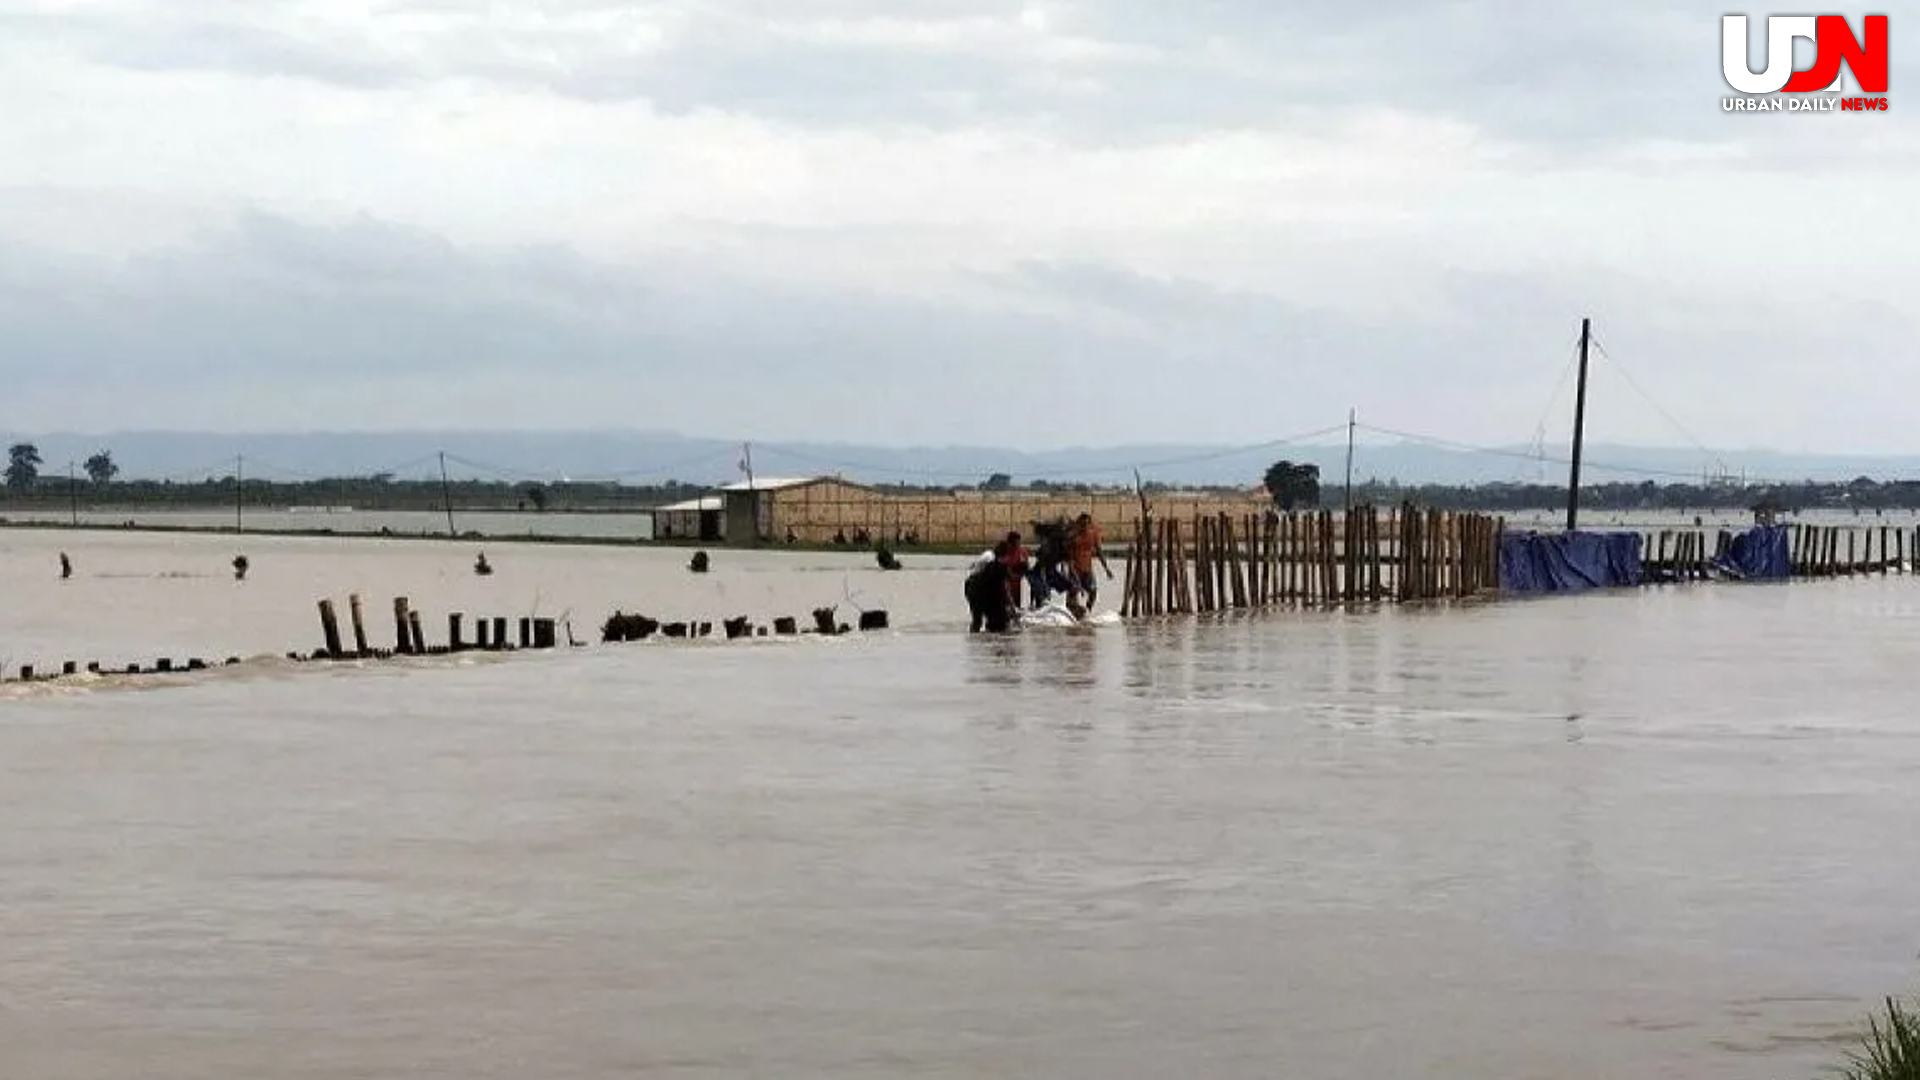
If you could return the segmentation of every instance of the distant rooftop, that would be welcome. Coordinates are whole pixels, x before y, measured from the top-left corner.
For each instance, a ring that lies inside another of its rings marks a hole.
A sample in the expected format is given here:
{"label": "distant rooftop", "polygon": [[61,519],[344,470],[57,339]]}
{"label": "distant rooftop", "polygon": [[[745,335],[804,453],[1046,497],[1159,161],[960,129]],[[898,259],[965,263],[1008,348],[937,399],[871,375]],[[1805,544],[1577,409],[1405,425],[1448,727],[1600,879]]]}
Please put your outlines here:
{"label": "distant rooftop", "polygon": [[772,490],[801,486],[819,482],[838,479],[831,476],[813,476],[815,477],[793,478],[758,477],[751,482],[741,481],[720,485],[719,490],[723,491]]}
{"label": "distant rooftop", "polygon": [[655,512],[674,512],[719,511],[723,509],[723,497],[716,495],[711,495],[683,501],[655,508]]}

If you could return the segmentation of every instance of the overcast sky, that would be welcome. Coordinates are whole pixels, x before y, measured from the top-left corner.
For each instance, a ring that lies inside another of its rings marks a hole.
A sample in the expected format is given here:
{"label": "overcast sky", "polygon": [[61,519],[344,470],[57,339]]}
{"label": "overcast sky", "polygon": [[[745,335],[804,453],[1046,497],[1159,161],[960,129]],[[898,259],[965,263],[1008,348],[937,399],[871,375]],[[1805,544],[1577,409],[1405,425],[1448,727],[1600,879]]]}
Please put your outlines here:
{"label": "overcast sky", "polygon": [[0,430],[660,427],[720,436],[1045,446],[1154,440],[1250,442],[1342,423],[1351,405],[1373,424],[1481,444],[1563,438],[1572,406],[1565,373],[1583,314],[1597,321],[1590,439],[1870,453],[1914,449],[1920,307],[1920,155],[1902,43],[1910,4],[1894,5],[1888,112],[1724,114],[1719,3],[1298,3],[1262,0],[690,0],[620,4],[586,0],[0,0]]}

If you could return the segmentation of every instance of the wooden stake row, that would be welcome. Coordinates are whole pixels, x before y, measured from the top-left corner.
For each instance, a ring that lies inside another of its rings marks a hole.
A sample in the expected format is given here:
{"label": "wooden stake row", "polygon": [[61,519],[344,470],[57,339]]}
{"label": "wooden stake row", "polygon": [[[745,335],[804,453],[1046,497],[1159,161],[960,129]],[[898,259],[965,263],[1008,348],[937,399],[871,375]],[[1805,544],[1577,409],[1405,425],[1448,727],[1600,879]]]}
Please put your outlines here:
{"label": "wooden stake row", "polygon": [[333,600],[324,598],[317,602],[323,641],[322,648],[310,654],[288,653],[290,659],[315,660],[385,659],[410,655],[441,655],[475,650],[550,649],[558,647],[557,622],[551,618],[519,617],[517,646],[509,638],[510,621],[507,617],[479,618],[474,621],[475,640],[467,642],[464,632],[464,613],[455,612],[448,615],[448,632],[446,645],[429,645],[426,641],[420,612],[412,608],[407,597],[394,597],[393,608],[395,647],[388,649],[370,647],[360,595],[354,594],[348,598],[354,647],[345,647]]}
{"label": "wooden stake row", "polygon": [[1139,519],[1129,552],[1121,611],[1123,615],[1210,612],[1287,604],[1313,606],[1389,601],[1410,602],[1475,595],[1497,588],[1500,519],[1486,515],[1419,510],[1409,505],[1386,515],[1367,505],[1338,516],[1331,511],[1201,516],[1190,521]]}
{"label": "wooden stake row", "polygon": [[[656,634],[669,639],[711,637],[714,623],[706,621],[667,622],[644,615],[617,611],[602,625],[602,642],[626,642],[646,640]],[[789,616],[774,618],[771,627],[772,633],[781,637],[805,633],[829,636],[850,633],[855,627],[837,619],[837,607],[821,607],[812,611],[813,627],[803,632],[796,618]],[[721,624],[727,640],[769,636],[769,626],[755,624],[745,615],[724,620]],[[860,631],[885,630],[889,625],[889,614],[883,609],[859,611],[857,626]]]}
{"label": "wooden stake row", "polygon": [[[79,676],[83,671],[90,676],[117,675],[164,675],[207,670],[211,665],[203,658],[190,658],[182,665],[176,665],[171,658],[160,658],[151,664],[104,665],[98,661],[90,661],[83,666],[74,660],[63,661],[59,672],[41,671],[33,664],[20,665],[16,679],[6,679],[0,674],[0,682],[48,682]],[[243,661],[238,657],[227,657],[223,665],[238,665]]]}
{"label": "wooden stake row", "polygon": [[[1920,549],[1920,530],[1888,526],[1853,527],[1789,524],[1788,543],[1790,577],[1813,578],[1911,572],[1913,554]],[[1710,554],[1705,531],[1696,529],[1672,529],[1642,534],[1642,563],[1648,583],[1702,580],[1716,576],[1716,564],[1724,558],[1736,533],[1730,530],[1718,530]]]}

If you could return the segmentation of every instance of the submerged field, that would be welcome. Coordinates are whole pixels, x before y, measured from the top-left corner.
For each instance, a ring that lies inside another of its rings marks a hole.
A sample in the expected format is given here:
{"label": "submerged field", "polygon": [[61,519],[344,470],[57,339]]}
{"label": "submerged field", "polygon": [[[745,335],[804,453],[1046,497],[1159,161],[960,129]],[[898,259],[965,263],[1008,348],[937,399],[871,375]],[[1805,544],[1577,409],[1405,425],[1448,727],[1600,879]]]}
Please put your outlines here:
{"label": "submerged field", "polygon": [[[361,591],[381,644],[393,595],[408,595],[438,639],[447,613],[571,615],[581,638],[616,607],[692,619],[797,614],[830,603],[888,607],[896,632],[831,640],[607,646],[535,655],[316,669],[263,660],[142,691],[95,683],[0,689],[1,1044],[19,1075],[529,1076],[1409,1076],[1766,1078],[1817,1075],[1882,995],[1915,988],[1920,735],[1910,675],[1920,661],[1920,581],[1900,576],[1759,586],[1710,585],[1433,610],[1295,612],[969,639],[956,557],[909,557],[906,571],[881,573],[866,554],[714,551],[711,575],[687,574],[682,550],[0,529],[0,657],[9,664],[282,653],[319,644],[315,599]],[[499,572],[477,579],[468,567],[482,546]],[[253,570],[236,584],[227,563],[243,551]]]}

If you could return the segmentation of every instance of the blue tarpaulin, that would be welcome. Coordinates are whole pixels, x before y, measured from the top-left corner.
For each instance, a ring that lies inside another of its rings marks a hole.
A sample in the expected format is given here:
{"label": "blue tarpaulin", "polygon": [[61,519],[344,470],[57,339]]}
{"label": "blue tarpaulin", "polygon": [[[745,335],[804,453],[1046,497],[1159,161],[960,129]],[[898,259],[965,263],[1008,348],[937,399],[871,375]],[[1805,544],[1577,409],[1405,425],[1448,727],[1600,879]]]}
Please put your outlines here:
{"label": "blue tarpaulin", "polygon": [[1747,579],[1784,578],[1790,576],[1789,526],[1782,524],[1757,526],[1732,537],[1723,556],[1715,564],[1732,575]]}
{"label": "blue tarpaulin", "polygon": [[1640,585],[1644,577],[1641,553],[1642,537],[1635,532],[1571,533],[1504,532],[1500,537],[1499,568],[1501,590],[1519,593],[1536,593]]}

